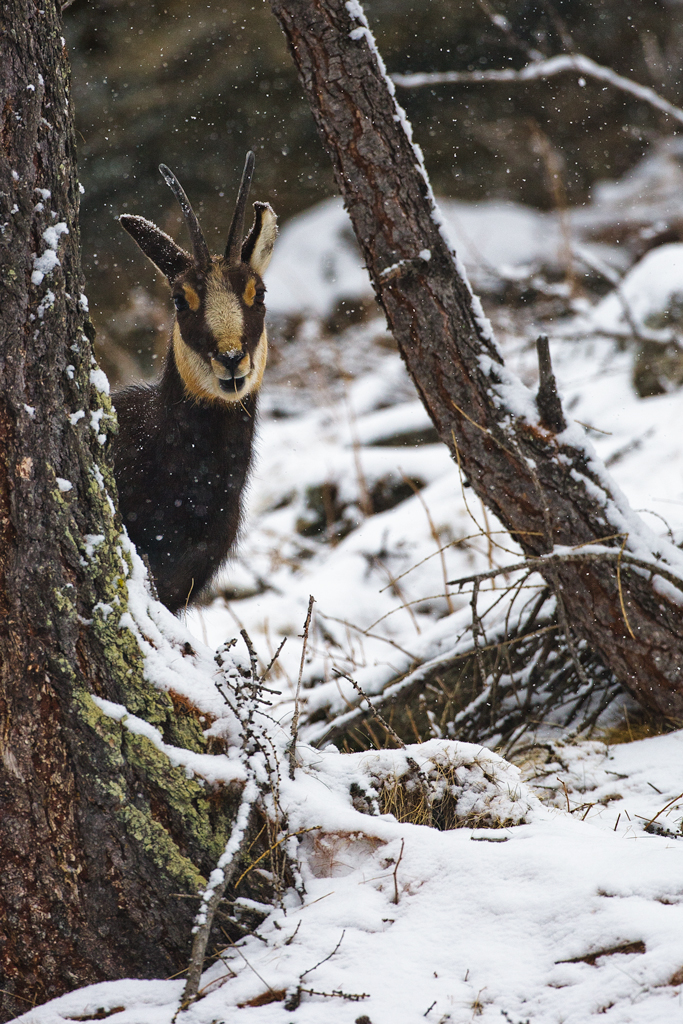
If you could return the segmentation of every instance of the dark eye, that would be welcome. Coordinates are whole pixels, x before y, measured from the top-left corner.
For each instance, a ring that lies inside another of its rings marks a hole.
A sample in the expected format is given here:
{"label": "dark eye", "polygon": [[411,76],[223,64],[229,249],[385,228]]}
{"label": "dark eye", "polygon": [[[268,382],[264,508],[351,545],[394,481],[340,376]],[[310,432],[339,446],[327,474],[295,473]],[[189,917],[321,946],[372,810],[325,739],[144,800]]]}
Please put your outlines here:
{"label": "dark eye", "polygon": [[173,300],[175,305],[176,310],[180,311],[187,310],[189,306],[188,302],[184,295],[175,295]]}
{"label": "dark eye", "polygon": [[266,291],[265,287],[260,287],[256,289],[255,296],[255,302],[259,304],[263,304],[265,299],[265,293]]}

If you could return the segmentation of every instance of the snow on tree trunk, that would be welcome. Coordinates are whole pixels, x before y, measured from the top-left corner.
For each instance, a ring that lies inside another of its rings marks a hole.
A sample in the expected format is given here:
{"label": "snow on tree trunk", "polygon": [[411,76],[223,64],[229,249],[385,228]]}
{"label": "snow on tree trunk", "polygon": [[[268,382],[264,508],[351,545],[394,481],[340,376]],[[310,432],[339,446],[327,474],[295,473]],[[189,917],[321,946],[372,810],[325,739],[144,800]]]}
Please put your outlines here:
{"label": "snow on tree trunk", "polygon": [[199,751],[206,747],[201,729],[191,715],[176,716],[171,699],[143,680],[144,659],[134,633],[119,623],[127,608],[131,561],[120,528],[106,439],[115,426],[106,379],[94,364],[79,252],[78,196],[68,63],[55,1],[8,0],[0,16],[1,147],[0,154],[1,309],[0,332],[0,776],[0,1020],[6,1020],[51,997],[85,983],[121,977],[167,976],[187,964],[194,902],[177,894],[196,894],[229,836],[231,811],[146,740],[104,715],[90,694],[119,703],[161,729],[167,742]]}
{"label": "snow on tree trunk", "polygon": [[[532,396],[504,366],[488,324],[445,237],[418,148],[411,142],[411,129],[397,103],[358,0],[271,0],[272,9],[282,26],[348,210],[377,295],[416,387],[441,436],[477,494],[507,527],[526,553],[532,555],[600,540],[651,562],[659,558],[680,577],[683,563],[679,550],[651,534],[614,486],[575,423],[558,435],[542,424]],[[683,719],[683,639],[680,591],[654,573],[615,564],[615,558],[557,565],[557,579],[572,628],[595,649],[617,677],[643,705],[676,721]]]}

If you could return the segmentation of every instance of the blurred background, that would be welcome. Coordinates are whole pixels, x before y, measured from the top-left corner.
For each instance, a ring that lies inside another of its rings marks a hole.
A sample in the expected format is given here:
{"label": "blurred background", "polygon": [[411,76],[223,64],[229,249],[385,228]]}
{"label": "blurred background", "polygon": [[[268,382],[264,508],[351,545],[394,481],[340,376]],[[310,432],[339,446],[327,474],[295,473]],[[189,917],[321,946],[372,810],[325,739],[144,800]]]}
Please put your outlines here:
{"label": "blurred background", "polygon": [[[84,261],[93,320],[98,332],[98,356],[115,382],[151,373],[165,347],[169,320],[167,292],[114,219],[124,211],[149,217],[182,242],[184,235],[178,208],[156,169],[162,160],[176,171],[198,213],[211,248],[222,249],[245,151],[254,148],[257,159],[253,198],[269,200],[283,221],[336,193],[331,171],[280,31],[267,3],[223,0],[211,4],[160,0],[76,0],[65,10],[65,30],[72,61],[83,197],[81,219]],[[618,178],[675,127],[662,114],[616,90],[589,79],[579,88],[575,76],[566,75],[526,85],[449,85],[397,93],[411,119],[437,195],[458,200],[517,200],[543,211],[563,201],[577,207],[587,201],[597,180]],[[499,0],[494,11],[506,15],[512,30],[506,34],[492,23],[487,0],[372,0],[364,6],[390,72],[521,67],[528,61],[526,46],[548,55],[576,49],[680,103],[683,71],[683,4],[675,0]],[[548,167],[560,173],[554,184]]]}

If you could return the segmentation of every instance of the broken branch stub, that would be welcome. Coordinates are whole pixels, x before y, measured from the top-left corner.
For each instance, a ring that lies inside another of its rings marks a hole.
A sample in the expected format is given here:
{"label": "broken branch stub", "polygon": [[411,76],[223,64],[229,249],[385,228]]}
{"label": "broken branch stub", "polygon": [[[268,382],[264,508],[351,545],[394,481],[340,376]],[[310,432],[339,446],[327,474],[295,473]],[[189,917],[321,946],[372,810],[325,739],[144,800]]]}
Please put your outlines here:
{"label": "broken branch stub", "polygon": [[536,343],[539,366],[539,385],[536,397],[536,405],[542,423],[556,433],[562,432],[567,426],[557,389],[556,380],[552,368],[548,338],[544,335],[540,335]]}

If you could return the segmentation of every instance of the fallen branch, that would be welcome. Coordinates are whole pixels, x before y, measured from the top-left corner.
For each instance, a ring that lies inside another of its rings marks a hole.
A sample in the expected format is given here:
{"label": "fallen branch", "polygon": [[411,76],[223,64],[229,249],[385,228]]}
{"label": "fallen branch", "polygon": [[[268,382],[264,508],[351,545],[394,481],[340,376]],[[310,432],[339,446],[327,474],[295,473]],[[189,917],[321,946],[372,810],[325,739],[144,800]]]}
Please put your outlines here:
{"label": "fallen branch", "polygon": [[[371,733],[368,718],[383,720],[398,739],[410,734],[409,706],[424,719],[426,729],[433,735],[439,735],[429,723],[435,722],[441,735],[470,742],[505,744],[508,751],[527,741],[541,724],[565,728],[572,726],[576,733],[589,733],[609,705],[623,693],[615,679],[587,646],[574,644],[571,651],[565,640],[567,625],[562,619],[556,595],[550,585],[517,612],[511,627],[509,611],[502,626],[495,627],[490,642],[476,650],[468,636],[473,626],[469,625],[451,649],[388,684],[383,691],[326,723],[307,726],[308,741],[323,746],[326,742],[360,744],[359,726]],[[508,591],[513,603],[520,583],[513,583]]]}
{"label": "fallen branch", "polygon": [[652,576],[659,575],[683,593],[683,579],[669,570],[659,562],[642,559],[616,548],[601,547],[594,543],[589,550],[554,551],[546,555],[530,556],[517,563],[496,568],[483,572],[448,581],[448,585],[462,587],[465,583],[479,584],[488,579],[527,569],[532,569],[543,573],[544,568],[563,563],[587,560],[611,559],[649,571]]}
{"label": "fallen branch", "polygon": [[560,54],[545,60],[535,60],[522,69],[502,69],[475,71],[456,71],[404,74],[396,73],[391,76],[393,83],[399,87],[413,89],[436,85],[453,84],[473,85],[491,83],[522,84],[567,73],[588,77],[607,84],[646,103],[683,125],[683,109],[671,103],[650,87],[644,86],[581,54]]}

